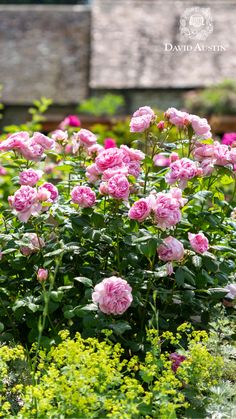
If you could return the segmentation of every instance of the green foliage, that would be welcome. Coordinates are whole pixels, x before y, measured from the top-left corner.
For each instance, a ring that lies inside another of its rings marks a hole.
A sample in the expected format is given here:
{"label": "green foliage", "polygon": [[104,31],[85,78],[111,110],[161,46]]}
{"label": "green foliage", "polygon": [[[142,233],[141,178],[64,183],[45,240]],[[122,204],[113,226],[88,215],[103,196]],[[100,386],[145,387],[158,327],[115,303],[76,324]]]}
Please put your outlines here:
{"label": "green foliage", "polygon": [[124,104],[124,100],[123,96],[119,95],[109,94],[109,93],[101,97],[97,97],[95,96],[83,101],[78,107],[77,109],[79,113],[84,113],[89,114],[95,116],[111,116],[115,115],[118,111]]}
{"label": "green foliage", "polygon": [[[0,366],[0,372],[3,385],[1,415],[8,419],[13,412],[17,418],[71,417],[82,418],[125,418],[129,419],[142,418],[173,418],[182,417],[185,412],[189,412],[190,401],[193,408],[197,402],[203,412],[207,404],[206,400],[209,393],[209,388],[212,384],[217,385],[221,375],[222,359],[218,356],[212,356],[207,349],[207,335],[201,332],[190,332],[188,323],[179,327],[178,334],[166,333],[160,336],[154,328],[147,331],[147,339],[149,343],[149,347],[143,359],[136,356],[124,357],[125,353],[120,344],[114,344],[109,340],[110,332],[104,331],[106,338],[101,342],[94,338],[82,339],[78,332],[72,340],[68,331],[60,331],[61,342],[57,345],[53,345],[49,351],[41,350],[37,353],[37,358],[33,358],[27,369],[32,371],[32,384],[27,384],[18,375],[18,382],[10,386],[7,379],[12,361],[25,359],[23,347],[10,348],[3,346],[0,350],[3,362]],[[186,350],[181,350],[187,358],[174,373],[166,346],[170,340],[177,349],[181,347],[180,343],[185,335],[188,339],[188,344]],[[13,394],[18,401],[18,414],[11,400]]]}
{"label": "green foliage", "polygon": [[213,114],[226,115],[235,115],[236,109],[236,85],[235,81],[231,80],[225,80],[225,81],[207,88],[200,91],[195,91],[187,93],[185,101],[185,107],[190,111],[202,115],[209,115]]}

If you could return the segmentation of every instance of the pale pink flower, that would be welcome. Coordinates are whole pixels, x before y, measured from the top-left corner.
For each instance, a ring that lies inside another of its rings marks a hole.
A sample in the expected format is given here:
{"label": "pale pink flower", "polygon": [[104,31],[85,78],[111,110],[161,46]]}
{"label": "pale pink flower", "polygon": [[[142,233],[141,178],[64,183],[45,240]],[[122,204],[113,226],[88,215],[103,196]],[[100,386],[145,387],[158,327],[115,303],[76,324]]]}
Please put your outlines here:
{"label": "pale pink flower", "polygon": [[15,192],[15,193],[11,202],[12,207],[17,211],[17,217],[23,222],[27,222],[31,215],[38,214],[39,209],[36,202],[37,198],[37,190],[29,186],[21,186],[21,188]]}
{"label": "pale pink flower", "polygon": [[218,143],[220,142],[215,142],[214,145],[214,163],[217,165],[223,166],[231,163],[231,155],[229,149],[230,148],[226,145]]}
{"label": "pale pink flower", "polygon": [[170,163],[172,163],[180,159],[179,155],[177,154],[179,153],[173,152],[172,152],[169,157]]}
{"label": "pale pink flower", "polygon": [[149,114],[144,114],[144,115],[137,117],[132,117],[131,121],[130,122],[130,132],[143,132],[149,128],[151,124],[152,120],[152,116]]}
{"label": "pale pink flower", "polygon": [[128,166],[124,164],[120,165],[122,166],[115,166],[111,168],[106,169],[103,173],[102,175],[102,179],[103,181],[107,181],[112,177],[117,174],[128,176]]}
{"label": "pale pink flower", "polygon": [[96,164],[97,163],[93,163],[93,164],[87,167],[86,172],[86,177],[87,177],[89,182],[91,183],[95,183],[98,179],[101,172],[98,168]]}
{"label": "pale pink flower", "polygon": [[50,196],[49,201],[52,202],[56,201],[58,197],[59,193],[58,194],[58,189],[51,183],[45,183],[39,187],[38,191],[39,193],[41,189],[47,189],[50,194]]}
{"label": "pale pink flower", "polygon": [[113,198],[127,200],[129,195],[129,183],[127,179],[124,175],[117,174],[110,178],[107,185],[108,194]]}
{"label": "pale pink flower", "polygon": [[173,198],[170,193],[158,193],[155,197],[150,195],[152,208],[154,212],[155,219],[157,226],[163,229],[168,229],[174,226],[179,222],[180,222],[181,218],[180,204],[177,199]]}
{"label": "pale pink flower", "polygon": [[174,187],[169,190],[169,194],[170,194],[172,198],[176,199],[176,200],[178,203],[180,207],[182,207],[186,204],[188,200],[187,199],[182,197],[182,190],[179,188]]}
{"label": "pale pink flower", "polygon": [[106,314],[121,315],[128,309],[131,304],[133,299],[132,294],[132,289],[127,281],[115,276],[111,276],[113,277],[103,279],[103,281],[96,285],[92,294],[92,299],[94,303],[99,305],[99,309]]}
{"label": "pale pink flower", "polygon": [[181,159],[176,161],[170,164],[170,171],[166,174],[165,178],[167,183],[172,184],[176,182],[180,182],[180,186],[185,187],[187,181],[198,175],[199,173],[197,164],[193,161],[187,158],[183,158]]}
{"label": "pale pink flower", "polygon": [[234,283],[227,285],[225,288],[225,290],[230,291],[226,294],[225,298],[228,298],[234,300],[236,297],[236,284],[232,284]]}
{"label": "pale pink flower", "polygon": [[77,204],[81,207],[83,208],[87,208],[92,206],[95,204],[96,200],[96,195],[94,191],[89,187],[85,186],[76,186],[72,189],[71,194],[71,199],[73,203]]}
{"label": "pale pink flower", "polygon": [[28,256],[38,251],[45,246],[45,243],[43,239],[38,237],[36,233],[25,233],[23,236],[23,240],[27,242],[28,243],[20,247],[20,249],[21,253],[25,256]]}
{"label": "pale pink flower", "polygon": [[97,139],[95,135],[90,131],[86,129],[82,129],[77,133],[75,134],[77,137],[79,141],[80,145],[87,147],[91,146],[97,142]]}
{"label": "pale pink flower", "polygon": [[64,151],[66,155],[67,154],[73,154],[73,145],[71,144],[66,144],[65,147]]}
{"label": "pale pink flower", "polygon": [[123,153],[120,149],[116,148],[110,148],[101,152],[96,158],[95,162],[97,166],[101,173],[102,172],[107,169],[111,168],[115,166],[121,166],[123,162]]}
{"label": "pale pink flower", "polygon": [[210,124],[209,126],[207,119],[203,118],[198,117],[200,116],[194,115],[190,115],[191,124],[194,131],[196,135],[204,139],[207,139],[212,137]]}
{"label": "pale pink flower", "polygon": [[133,117],[139,117],[145,115],[149,115],[153,118],[155,115],[155,114],[152,108],[148,106],[145,106],[141,107],[133,113]]}
{"label": "pale pink flower", "polygon": [[170,161],[169,157],[168,157],[165,155],[161,153],[156,155],[153,158],[154,165],[158,167],[168,167],[170,165]]}
{"label": "pale pink flower", "polygon": [[150,199],[148,198],[141,198],[140,200],[136,201],[130,209],[128,213],[129,218],[141,222],[143,221],[150,215],[151,211],[152,207],[151,209]]}
{"label": "pale pink flower", "polygon": [[168,109],[167,110],[165,113],[165,117],[167,117],[172,124],[180,128],[186,126],[190,124],[190,116],[188,113],[181,111],[180,111],[173,107],[172,107]]}
{"label": "pale pink flower", "polygon": [[8,136],[6,140],[2,141],[0,144],[0,151],[4,151],[19,150],[29,141],[29,133],[24,131],[16,133],[13,134]]}
{"label": "pale pink flower", "polygon": [[68,140],[68,133],[67,131],[59,130],[60,129],[53,131],[51,135],[51,136],[54,141],[65,142]]}
{"label": "pale pink flower", "polygon": [[42,176],[43,172],[39,170],[27,169],[20,173],[19,178],[19,182],[21,185],[25,185],[34,186]]}
{"label": "pale pink flower", "polygon": [[145,157],[145,155],[141,150],[128,147],[128,146],[122,144],[120,147],[120,150],[122,150],[125,156],[128,156],[130,161],[140,161],[144,159]]}
{"label": "pale pink flower", "polygon": [[107,182],[101,182],[99,186],[99,193],[103,195],[107,195],[108,193],[108,187]]}
{"label": "pale pink flower", "polygon": [[194,159],[195,159],[200,162],[206,159],[214,158],[214,152],[216,143],[212,144],[205,144],[197,143],[197,144],[193,152]]}
{"label": "pale pink flower", "polygon": [[7,170],[2,166],[0,166],[0,174],[1,176],[5,176],[7,174]]}
{"label": "pale pink flower", "polygon": [[43,268],[39,268],[41,269],[38,269],[37,275],[37,279],[41,282],[46,281],[48,277],[48,270]]}
{"label": "pale pink flower", "polygon": [[25,159],[28,160],[36,161],[40,161],[43,155],[45,150],[41,145],[37,143],[30,142],[26,144],[20,149],[20,152]]}
{"label": "pale pink flower", "polygon": [[140,162],[138,161],[130,161],[127,166],[128,172],[128,174],[134,176],[136,178],[138,177],[141,171],[141,169]]}
{"label": "pale pink flower", "polygon": [[167,262],[168,261],[180,261],[184,256],[184,248],[181,242],[175,238],[171,236],[169,236],[163,240],[163,243],[158,247],[157,251],[160,259]]}
{"label": "pale pink flower", "polygon": [[104,150],[104,147],[97,143],[96,143],[91,146],[87,148],[88,155],[92,156],[93,154],[98,155],[100,153]]}
{"label": "pale pink flower", "polygon": [[51,193],[46,188],[40,187],[37,194],[37,200],[41,202],[45,202],[50,201]]}
{"label": "pale pink flower", "polygon": [[201,170],[202,168],[202,172],[203,176],[207,176],[211,175],[214,169],[214,160],[210,159],[206,159],[202,160],[202,161],[200,165]]}
{"label": "pale pink flower", "polygon": [[50,138],[39,132],[35,132],[33,135],[33,137],[31,139],[31,143],[34,144],[38,144],[46,150],[51,149],[53,149],[55,146],[55,142],[53,138]]}
{"label": "pale pink flower", "polygon": [[188,233],[188,237],[191,246],[196,252],[201,254],[205,252],[209,249],[209,243],[207,238],[203,233],[191,234],[193,233]]}

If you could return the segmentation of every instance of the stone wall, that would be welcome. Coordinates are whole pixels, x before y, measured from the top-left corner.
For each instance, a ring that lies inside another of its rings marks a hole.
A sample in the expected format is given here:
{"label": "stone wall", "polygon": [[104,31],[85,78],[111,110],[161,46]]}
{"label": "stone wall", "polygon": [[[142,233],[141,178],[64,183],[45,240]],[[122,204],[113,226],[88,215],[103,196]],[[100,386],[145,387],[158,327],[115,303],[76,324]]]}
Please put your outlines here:
{"label": "stone wall", "polygon": [[39,98],[43,95],[52,98],[55,104],[62,105],[76,103],[82,100],[88,95],[90,47],[90,8],[86,6],[32,6],[0,6],[0,82],[3,86],[3,103],[8,104],[22,105],[29,104],[35,99]]}

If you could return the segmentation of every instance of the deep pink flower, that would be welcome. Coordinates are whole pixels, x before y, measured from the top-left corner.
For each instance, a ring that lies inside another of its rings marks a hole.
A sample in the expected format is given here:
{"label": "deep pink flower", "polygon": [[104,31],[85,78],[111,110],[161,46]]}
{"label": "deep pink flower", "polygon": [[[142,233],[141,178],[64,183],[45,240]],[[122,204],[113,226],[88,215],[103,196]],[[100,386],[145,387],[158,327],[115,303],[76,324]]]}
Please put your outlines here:
{"label": "deep pink flower", "polygon": [[160,121],[157,123],[157,127],[161,132],[163,130],[165,126],[165,122],[164,121]]}
{"label": "deep pink flower", "polygon": [[176,372],[181,363],[186,360],[186,357],[175,352],[171,354],[170,355],[170,359],[172,362],[172,369],[175,373]]}
{"label": "deep pink flower", "polygon": [[42,176],[43,172],[39,170],[27,169],[20,173],[19,178],[19,182],[21,185],[25,185],[34,186]]}
{"label": "deep pink flower", "polygon": [[77,115],[69,115],[60,123],[59,128],[63,130],[67,128],[68,127],[78,127],[82,124],[81,123]]}
{"label": "deep pink flower", "polygon": [[223,135],[221,143],[227,145],[232,146],[235,142],[236,144],[236,133],[234,132],[230,132],[232,133],[226,133]]}
{"label": "deep pink flower", "polygon": [[41,269],[38,269],[37,275],[37,279],[41,282],[46,281],[48,277],[48,270],[43,268],[39,268]]}
{"label": "deep pink flower", "polygon": [[191,246],[196,252],[201,254],[205,252],[209,249],[209,243],[207,238],[203,233],[191,234],[193,233],[188,233],[188,236],[190,243]]}
{"label": "deep pink flower", "polygon": [[96,285],[92,294],[92,299],[94,303],[99,305],[99,309],[106,314],[121,315],[128,309],[131,304],[133,299],[132,294],[132,289],[127,281],[115,276],[111,276],[113,277],[103,279],[103,281]]}
{"label": "deep pink flower", "polygon": [[72,191],[71,194],[71,198],[73,203],[77,204],[83,208],[87,208],[92,206],[95,204],[96,200],[96,195],[94,191],[89,187],[85,186],[75,186]]}
{"label": "deep pink flower", "polygon": [[110,178],[107,185],[108,194],[113,198],[127,200],[129,195],[129,183],[127,179],[124,175],[117,174]]}
{"label": "deep pink flower", "polygon": [[181,242],[175,238],[171,236],[169,236],[163,240],[163,244],[160,245],[157,250],[160,259],[166,262],[169,261],[178,261],[184,258],[184,248]]}
{"label": "deep pink flower", "polygon": [[150,199],[148,198],[141,198],[140,200],[136,201],[130,209],[128,213],[129,218],[132,219],[136,220],[140,222],[144,221],[149,215],[150,215],[152,207],[151,209]]}
{"label": "deep pink flower", "polygon": [[21,253],[25,256],[28,256],[34,253],[39,251],[40,249],[41,248],[45,246],[45,243],[43,239],[38,237],[36,233],[25,233],[23,236],[23,241],[24,239],[27,243],[27,244],[20,247],[20,249]]}
{"label": "deep pink flower", "polygon": [[115,139],[111,138],[105,138],[104,141],[104,148],[107,149],[116,147],[116,143]]}
{"label": "deep pink flower", "polygon": [[152,116],[149,114],[144,114],[144,115],[136,117],[132,117],[131,121],[130,122],[130,132],[143,132],[149,128],[151,124],[152,120]]}

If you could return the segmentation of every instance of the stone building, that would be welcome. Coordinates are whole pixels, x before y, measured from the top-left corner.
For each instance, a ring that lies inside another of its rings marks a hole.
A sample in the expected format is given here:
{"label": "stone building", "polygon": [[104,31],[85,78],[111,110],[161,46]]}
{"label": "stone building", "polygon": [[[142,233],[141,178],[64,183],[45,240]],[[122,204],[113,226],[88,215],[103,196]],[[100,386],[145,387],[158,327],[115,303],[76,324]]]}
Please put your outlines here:
{"label": "stone building", "polygon": [[144,103],[165,108],[170,105],[181,106],[183,93],[189,89],[201,87],[229,78],[236,79],[236,0],[213,1],[133,0],[90,0],[87,5],[0,5],[0,82],[3,86],[3,100],[7,119],[11,120],[11,115],[20,114],[35,100],[43,95],[53,99],[54,105],[51,112],[62,115],[72,111],[77,103],[92,94],[98,95],[108,91],[123,93],[126,99],[128,113]]}

